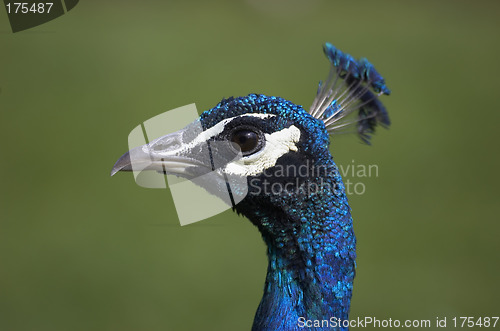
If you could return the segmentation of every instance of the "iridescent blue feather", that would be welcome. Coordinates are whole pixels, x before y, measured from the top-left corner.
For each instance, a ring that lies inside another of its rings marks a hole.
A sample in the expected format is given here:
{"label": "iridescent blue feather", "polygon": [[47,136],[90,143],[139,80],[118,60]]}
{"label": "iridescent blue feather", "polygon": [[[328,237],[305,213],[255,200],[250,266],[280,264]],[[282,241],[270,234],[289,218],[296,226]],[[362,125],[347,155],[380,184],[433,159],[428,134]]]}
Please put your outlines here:
{"label": "iridescent blue feather", "polygon": [[[317,95],[310,109],[310,114],[319,119],[323,120],[329,133],[337,133],[352,125],[356,125],[358,134],[363,141],[369,144],[371,135],[379,124],[386,127],[390,125],[390,121],[386,109],[377,98],[383,94],[389,95],[390,91],[386,85],[384,79],[367,59],[356,60],[350,55],[342,52],[328,42],[324,46],[324,51],[332,66],[328,78],[324,83],[320,82]],[[351,114],[358,114],[353,119]]]}

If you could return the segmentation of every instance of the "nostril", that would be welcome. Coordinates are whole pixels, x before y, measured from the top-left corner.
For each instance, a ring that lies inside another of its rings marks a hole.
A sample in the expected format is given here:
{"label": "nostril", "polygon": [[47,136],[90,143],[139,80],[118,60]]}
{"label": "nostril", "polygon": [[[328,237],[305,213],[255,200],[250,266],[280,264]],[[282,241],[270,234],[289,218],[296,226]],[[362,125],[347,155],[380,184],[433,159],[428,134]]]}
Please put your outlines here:
{"label": "nostril", "polygon": [[174,150],[180,148],[180,144],[176,138],[175,140],[172,136],[172,138],[164,139],[158,141],[152,145],[152,150],[157,151],[163,151]]}

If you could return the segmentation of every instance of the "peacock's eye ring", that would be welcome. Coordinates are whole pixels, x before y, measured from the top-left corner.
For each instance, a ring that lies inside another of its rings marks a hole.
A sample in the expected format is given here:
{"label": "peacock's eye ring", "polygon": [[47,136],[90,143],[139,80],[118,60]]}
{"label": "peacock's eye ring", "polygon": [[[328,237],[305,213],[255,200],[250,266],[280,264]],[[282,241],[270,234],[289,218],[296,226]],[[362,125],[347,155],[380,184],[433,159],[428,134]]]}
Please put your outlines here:
{"label": "peacock's eye ring", "polygon": [[242,156],[247,156],[256,152],[262,148],[262,135],[250,128],[239,128],[232,131],[230,135],[230,141],[235,145],[233,146],[239,150],[244,155]]}

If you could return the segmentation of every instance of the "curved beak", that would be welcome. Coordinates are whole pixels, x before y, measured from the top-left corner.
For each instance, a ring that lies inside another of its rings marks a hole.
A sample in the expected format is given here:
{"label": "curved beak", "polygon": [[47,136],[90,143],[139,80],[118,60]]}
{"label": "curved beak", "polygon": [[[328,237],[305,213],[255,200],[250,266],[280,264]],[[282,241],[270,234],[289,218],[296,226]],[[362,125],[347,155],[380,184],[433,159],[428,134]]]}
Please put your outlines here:
{"label": "curved beak", "polygon": [[120,171],[137,171],[152,170],[166,174],[172,174],[188,178],[191,178],[207,172],[211,171],[210,162],[202,162],[206,160],[190,156],[189,150],[184,148],[183,137],[184,129],[161,137],[145,145],[134,148],[122,155],[115,163],[111,171],[111,177]]}
{"label": "curved beak", "polygon": [[[233,207],[245,197],[248,191],[248,185],[246,176],[228,174],[223,171],[224,167],[231,161],[241,157],[241,153],[236,153],[225,140],[218,141],[210,140],[211,136],[203,131],[197,122],[193,122],[184,129],[161,137],[141,146],[133,148],[118,159],[111,170],[111,176],[121,171],[133,171],[136,183],[140,186],[148,188],[165,188],[164,176],[153,173],[141,173],[147,170],[153,170],[165,175],[174,175],[186,179],[191,183],[186,186],[184,181],[176,181],[170,182],[167,177],[167,185],[173,184],[171,190],[176,202],[176,207],[186,211],[186,215],[192,215],[192,199],[201,199],[209,203],[211,208],[220,211],[218,202],[212,200],[205,195],[206,192],[222,200],[226,205]],[[202,188],[205,194],[201,195],[194,190],[192,184]]]}

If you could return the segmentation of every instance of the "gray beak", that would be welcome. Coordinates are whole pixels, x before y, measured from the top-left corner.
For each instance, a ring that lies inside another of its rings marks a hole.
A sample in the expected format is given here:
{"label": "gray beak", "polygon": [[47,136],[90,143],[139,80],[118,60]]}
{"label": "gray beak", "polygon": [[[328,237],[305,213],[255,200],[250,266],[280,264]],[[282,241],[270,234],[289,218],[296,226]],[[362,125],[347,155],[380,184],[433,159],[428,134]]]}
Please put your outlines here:
{"label": "gray beak", "polygon": [[115,175],[118,171],[132,171],[132,168],[130,156],[129,152],[127,152],[121,156],[116,162],[113,167],[111,171],[111,176]]}
{"label": "gray beak", "polygon": [[[165,182],[164,177],[153,173],[141,173],[147,170],[152,170],[167,175],[175,175],[185,179],[202,188],[210,194],[214,195],[223,201],[225,205],[233,207],[245,197],[248,191],[247,176],[234,175],[225,173],[224,169],[226,165],[241,156],[241,152],[235,151],[231,144],[225,140],[218,141],[210,140],[208,136],[204,135],[198,122],[194,122],[185,128],[174,133],[163,136],[144,145],[133,148],[118,159],[111,171],[111,177],[120,171],[133,171],[136,182],[141,186],[149,188],[165,188]],[[218,204],[205,195],[200,195],[194,191],[192,186],[178,186],[174,184],[181,183],[185,181],[176,181],[173,185],[177,201],[185,201],[180,210],[188,210],[187,215],[192,213],[192,200],[200,197],[204,201],[210,201],[210,208],[217,208],[217,213],[221,211]]]}
{"label": "gray beak", "polygon": [[189,179],[211,171],[210,163],[190,156],[190,151],[185,147],[186,145],[183,141],[183,134],[186,129],[181,130],[161,137],[145,145],[137,147],[123,154],[116,162],[111,171],[111,177],[120,171],[137,171],[152,170],[166,174],[172,174],[184,177]]}

